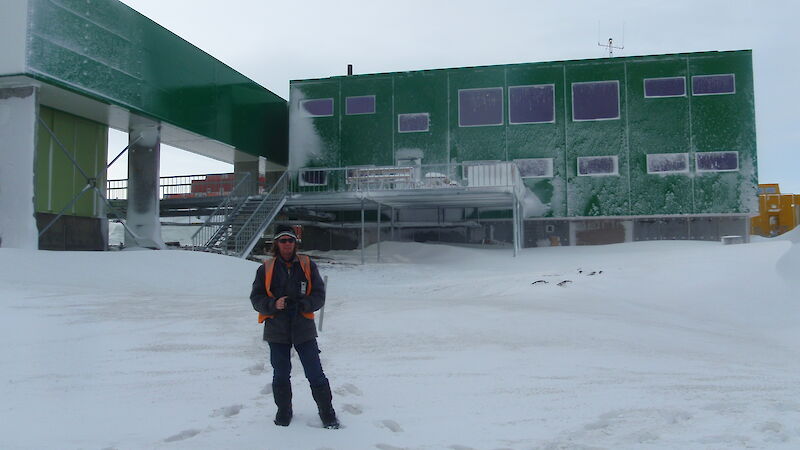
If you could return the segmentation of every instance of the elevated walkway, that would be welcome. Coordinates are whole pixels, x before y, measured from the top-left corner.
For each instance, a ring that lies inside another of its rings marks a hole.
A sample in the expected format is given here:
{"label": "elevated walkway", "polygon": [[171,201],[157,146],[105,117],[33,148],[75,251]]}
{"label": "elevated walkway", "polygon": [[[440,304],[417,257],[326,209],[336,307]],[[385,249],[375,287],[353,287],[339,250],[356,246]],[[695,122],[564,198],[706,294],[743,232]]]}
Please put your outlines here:
{"label": "elevated walkway", "polygon": [[[161,177],[161,209],[163,217],[189,215],[208,216],[193,238],[195,249],[247,257],[283,208],[299,208],[319,213],[345,211],[361,211],[362,244],[365,224],[364,211],[376,209],[380,227],[380,209],[439,208],[481,208],[512,211],[515,255],[521,246],[521,215],[520,198],[525,190],[515,163],[493,162],[481,164],[459,164],[406,167],[372,167],[321,169],[303,169],[265,178],[278,180],[268,190],[257,194],[247,193],[247,174],[234,187],[232,174],[195,175],[178,177]],[[108,189],[112,202],[124,202],[126,180],[111,180]],[[449,226],[468,226],[467,221]]]}

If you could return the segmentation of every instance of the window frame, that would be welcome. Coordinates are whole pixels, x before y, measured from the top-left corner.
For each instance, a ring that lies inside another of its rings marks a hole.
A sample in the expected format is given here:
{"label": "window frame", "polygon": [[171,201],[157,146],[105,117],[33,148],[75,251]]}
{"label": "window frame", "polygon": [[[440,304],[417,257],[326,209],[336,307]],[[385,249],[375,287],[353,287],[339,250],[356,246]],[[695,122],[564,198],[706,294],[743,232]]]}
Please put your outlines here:
{"label": "window frame", "polygon": [[[323,98],[305,99],[299,101],[299,106],[301,114],[305,117],[331,117],[335,116],[335,103],[334,98],[330,97],[328,98]],[[331,104],[331,114],[324,115],[318,114],[314,114],[308,111],[304,106],[307,102],[320,101],[322,100],[330,100]]]}
{"label": "window frame", "polygon": [[[555,98],[555,83],[550,83],[548,84],[524,85],[507,86],[508,95],[507,93],[508,101],[508,121],[509,125],[539,124],[546,123],[556,123]],[[511,91],[515,88],[537,88],[540,87],[552,87],[552,113],[553,119],[549,121],[520,122],[516,122],[512,121],[511,108]]]}
{"label": "window frame", "polygon": [[[504,87],[500,86],[498,87],[492,87],[472,88],[458,89],[458,100],[457,104],[458,112],[458,120],[459,128],[467,128],[491,126],[501,126],[505,125],[505,120],[504,116],[505,106],[504,104],[505,100],[503,93]],[[500,90],[500,122],[498,123],[484,124],[462,125],[461,110],[461,93],[468,91],[478,91],[480,90]]]}
{"label": "window frame", "polygon": [[[695,152],[695,171],[698,173],[714,173],[735,172],[739,172],[740,170],[739,151],[722,150],[724,151],[697,152]],[[737,164],[736,169],[713,169],[709,170],[705,169],[700,169],[698,163],[698,155],[720,154],[724,154],[726,153],[732,153],[736,154],[736,160]]]}
{"label": "window frame", "polygon": [[[376,114],[377,109],[376,100],[376,95],[359,95],[357,96],[349,96],[345,97],[345,115],[369,115]],[[372,98],[372,112],[366,112],[352,113],[348,112],[348,99],[356,99],[359,98]]]}
{"label": "window frame", "polygon": [[[653,175],[680,174],[686,174],[690,173],[690,160],[688,152],[679,152],[675,153],[654,153],[646,155],[647,173]],[[650,166],[650,162],[651,156],[656,156],[659,155],[684,155],[685,157],[686,166],[685,170],[654,171],[651,171]]]}
{"label": "window frame", "polygon": [[[597,80],[599,81],[572,82],[570,86],[571,96],[571,105],[572,107],[571,111],[572,121],[575,122],[604,121],[611,120],[621,120],[621,110],[620,87],[620,80]],[[615,83],[617,87],[617,116],[612,118],[581,119],[575,119],[575,93],[574,89],[575,85],[588,84],[595,84],[598,83]]]}
{"label": "window frame", "polygon": [[[687,89],[686,76],[675,76],[673,77],[667,77],[645,78],[643,80],[643,88],[644,98],[672,98],[687,97],[688,95]],[[654,80],[661,80],[676,79],[679,78],[683,81],[683,95],[647,95],[647,81]]]}
{"label": "window frame", "polygon": [[[422,133],[430,131],[430,112],[420,112],[418,113],[397,113],[397,133]],[[414,130],[402,131],[400,125],[400,120],[401,116],[415,116],[417,115],[425,115],[427,120],[426,121],[426,128],[423,130]]]}
{"label": "window frame", "polygon": [[[619,170],[618,155],[599,155],[597,156],[580,156],[576,158],[576,172],[578,176],[585,177],[591,177],[614,176],[619,176]],[[612,158],[614,165],[614,173],[586,174],[580,174],[580,163],[582,159],[591,159],[594,158]]]}
{"label": "window frame", "polygon": [[515,159],[512,161],[518,165],[518,161],[523,161],[534,160],[541,161],[545,160],[548,161],[549,167],[549,171],[547,175],[530,175],[526,176],[522,175],[520,170],[520,178],[524,179],[547,178],[554,178],[554,158],[550,157],[551,158],[521,158]]}
{"label": "window frame", "polygon": [[[692,83],[692,96],[702,96],[725,95],[732,95],[736,94],[736,78],[735,73],[721,73],[719,74],[693,75],[691,85]],[[733,80],[733,91],[731,92],[710,93],[706,93],[696,94],[694,91],[694,82],[695,78],[701,78],[714,77],[717,76],[731,76]]]}
{"label": "window frame", "polygon": [[[324,186],[328,186],[329,178],[328,173],[331,170],[327,168],[305,167],[298,170],[298,187]],[[308,182],[303,178],[303,174],[307,172],[319,172],[324,174],[324,183],[314,183]]]}

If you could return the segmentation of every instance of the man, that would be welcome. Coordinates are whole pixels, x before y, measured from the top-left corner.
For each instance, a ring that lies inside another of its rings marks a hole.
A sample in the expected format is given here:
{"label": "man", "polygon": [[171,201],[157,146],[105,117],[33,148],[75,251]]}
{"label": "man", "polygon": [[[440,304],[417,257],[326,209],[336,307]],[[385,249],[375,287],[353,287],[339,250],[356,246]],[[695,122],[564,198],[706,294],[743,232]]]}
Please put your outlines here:
{"label": "man", "polygon": [[273,394],[277,409],[274,424],[287,427],[292,419],[292,393],[290,381],[291,367],[290,351],[293,345],[298,355],[311,388],[313,398],[317,404],[320,417],[325,428],[339,428],[339,423],[332,405],[332,396],[329,382],[321,366],[314,315],[325,303],[325,287],[316,265],[308,256],[296,254],[299,240],[290,226],[279,226],[273,239],[272,250],[273,259],[267,261],[258,269],[250,297],[254,309],[259,312],[259,322],[265,322],[263,337],[270,347],[270,360],[273,370]]}

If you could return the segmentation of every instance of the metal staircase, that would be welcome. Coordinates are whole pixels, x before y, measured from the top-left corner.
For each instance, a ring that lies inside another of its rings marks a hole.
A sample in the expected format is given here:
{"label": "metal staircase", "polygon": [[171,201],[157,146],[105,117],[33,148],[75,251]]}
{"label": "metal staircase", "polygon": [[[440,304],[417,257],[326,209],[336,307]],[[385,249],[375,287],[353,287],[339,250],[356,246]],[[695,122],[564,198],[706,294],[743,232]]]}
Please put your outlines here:
{"label": "metal staircase", "polygon": [[286,203],[286,198],[288,190],[288,176],[284,173],[268,193],[260,195],[246,196],[236,192],[242,184],[241,182],[193,236],[194,245],[197,250],[216,252],[244,258],[249,255],[263,234]]}

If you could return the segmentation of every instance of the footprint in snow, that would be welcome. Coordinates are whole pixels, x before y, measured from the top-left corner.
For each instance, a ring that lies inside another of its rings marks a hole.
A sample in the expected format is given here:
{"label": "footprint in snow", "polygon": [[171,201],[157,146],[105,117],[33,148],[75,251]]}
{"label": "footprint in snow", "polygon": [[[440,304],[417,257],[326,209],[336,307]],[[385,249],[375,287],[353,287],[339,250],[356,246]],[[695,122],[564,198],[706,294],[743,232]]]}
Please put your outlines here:
{"label": "footprint in snow", "polygon": [[264,388],[261,389],[260,394],[265,395],[271,395],[273,391],[272,390],[272,385],[271,383],[267,383],[264,387]]}
{"label": "footprint in snow", "polygon": [[195,429],[187,429],[177,434],[164,439],[164,442],[174,442],[183,440],[188,439],[195,436],[202,431]]}
{"label": "footprint in snow", "polygon": [[386,428],[395,433],[399,432],[403,432],[402,428],[396,421],[392,420],[382,420],[376,424],[377,426],[382,428]]}
{"label": "footprint in snow", "polygon": [[265,365],[266,364],[262,363],[261,364],[257,364],[252,366],[245,369],[244,370],[248,372],[251,375],[260,375],[265,372]]}
{"label": "footprint in snow", "polygon": [[340,387],[335,390],[336,393],[343,396],[350,395],[350,394],[360,396],[362,395],[362,391],[358,388],[350,383],[346,383]]}
{"label": "footprint in snow", "polygon": [[354,415],[358,415],[362,414],[363,410],[362,406],[361,405],[353,404],[346,404],[342,407],[344,411]]}
{"label": "footprint in snow", "polygon": [[393,446],[388,444],[387,444],[380,443],[375,445],[376,448],[380,450],[407,450],[406,448]]}
{"label": "footprint in snow", "polygon": [[216,417],[223,416],[229,418],[238,414],[244,406],[237,404],[226,407],[220,408],[213,411],[210,417]]}

